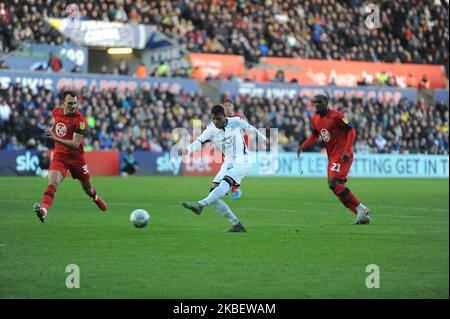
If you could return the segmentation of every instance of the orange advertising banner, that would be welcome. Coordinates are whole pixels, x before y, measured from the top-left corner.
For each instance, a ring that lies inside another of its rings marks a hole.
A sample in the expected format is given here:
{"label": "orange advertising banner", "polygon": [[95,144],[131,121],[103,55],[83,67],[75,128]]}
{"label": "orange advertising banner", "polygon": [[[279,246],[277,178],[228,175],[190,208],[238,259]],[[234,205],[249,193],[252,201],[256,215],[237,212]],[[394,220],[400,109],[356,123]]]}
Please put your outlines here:
{"label": "orange advertising banner", "polygon": [[432,88],[446,88],[446,78],[444,66],[440,65],[410,64],[373,62],[344,61],[332,60],[322,60],[291,58],[273,58],[265,57],[260,59],[260,63],[248,71],[246,78],[252,81],[261,82],[269,82],[274,78],[279,70],[283,71],[286,80],[289,82],[295,78],[299,84],[312,85],[328,85],[332,84],[339,86],[353,87],[357,86],[357,81],[362,78],[364,74],[371,75],[375,80],[380,72],[392,73],[396,78],[398,87],[406,87],[406,79],[411,72],[418,82],[422,79],[423,75],[427,76]]}
{"label": "orange advertising banner", "polygon": [[235,55],[209,54],[194,53],[190,53],[190,61],[194,69],[195,69],[191,77],[201,80],[205,80],[207,77],[214,78],[227,78],[234,75],[239,77],[243,75],[245,62],[243,56]]}

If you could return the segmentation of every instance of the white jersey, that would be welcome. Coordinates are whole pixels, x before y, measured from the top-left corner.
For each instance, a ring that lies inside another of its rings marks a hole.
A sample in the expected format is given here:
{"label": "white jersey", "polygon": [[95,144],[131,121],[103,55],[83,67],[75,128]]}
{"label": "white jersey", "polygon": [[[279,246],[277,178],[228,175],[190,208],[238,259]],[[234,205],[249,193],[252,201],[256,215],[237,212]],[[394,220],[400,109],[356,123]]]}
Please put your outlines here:
{"label": "white jersey", "polygon": [[198,138],[193,143],[188,146],[188,151],[191,152],[196,150],[206,143],[209,142],[213,143],[216,148],[222,151],[224,155],[224,163],[232,163],[247,162],[248,158],[248,150],[244,138],[244,131],[247,131],[251,134],[257,134],[258,138],[266,142],[267,138],[254,127],[244,120],[237,117],[227,117],[223,128],[218,128],[212,123],[210,123]]}

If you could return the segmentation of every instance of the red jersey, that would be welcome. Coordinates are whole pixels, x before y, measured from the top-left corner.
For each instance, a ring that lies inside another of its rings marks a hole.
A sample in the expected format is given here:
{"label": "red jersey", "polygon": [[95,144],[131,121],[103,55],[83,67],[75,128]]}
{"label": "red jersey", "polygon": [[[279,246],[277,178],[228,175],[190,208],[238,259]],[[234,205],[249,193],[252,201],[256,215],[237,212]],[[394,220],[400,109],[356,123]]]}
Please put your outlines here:
{"label": "red jersey", "polygon": [[[81,113],[77,111],[74,116],[67,116],[63,114],[63,109],[64,108],[60,107],[53,110],[52,112],[54,119],[54,131],[56,136],[64,140],[72,140],[74,133],[85,135],[86,131],[86,126],[87,122],[85,117]],[[55,142],[55,149],[54,153],[59,154],[63,154],[80,157],[84,155],[83,143],[81,143],[77,149],[73,149],[59,143]]]}
{"label": "red jersey", "polygon": [[347,146],[348,139],[348,135],[352,128],[352,126],[344,114],[338,111],[330,109],[324,117],[317,114],[312,117],[312,124],[313,134],[317,136],[320,135],[325,144],[327,152],[328,158],[339,158],[343,152],[346,152],[353,156],[352,145]]}
{"label": "red jersey", "polygon": [[238,117],[246,121],[247,121],[246,118],[242,115],[238,113],[236,113],[234,114],[229,117]]}

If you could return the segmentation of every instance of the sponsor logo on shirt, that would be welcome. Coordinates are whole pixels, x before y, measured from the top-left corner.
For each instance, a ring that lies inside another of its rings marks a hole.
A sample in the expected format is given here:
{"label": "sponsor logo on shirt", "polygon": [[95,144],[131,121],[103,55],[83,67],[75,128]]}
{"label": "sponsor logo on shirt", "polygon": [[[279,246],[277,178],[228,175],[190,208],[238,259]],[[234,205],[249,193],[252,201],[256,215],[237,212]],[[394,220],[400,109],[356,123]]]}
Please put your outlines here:
{"label": "sponsor logo on shirt", "polygon": [[65,136],[67,132],[67,128],[65,124],[63,123],[57,123],[55,127],[55,131],[57,136],[59,137],[63,137]]}
{"label": "sponsor logo on shirt", "polygon": [[328,130],[324,129],[323,128],[320,132],[320,134],[324,142],[328,142],[330,140],[331,136]]}

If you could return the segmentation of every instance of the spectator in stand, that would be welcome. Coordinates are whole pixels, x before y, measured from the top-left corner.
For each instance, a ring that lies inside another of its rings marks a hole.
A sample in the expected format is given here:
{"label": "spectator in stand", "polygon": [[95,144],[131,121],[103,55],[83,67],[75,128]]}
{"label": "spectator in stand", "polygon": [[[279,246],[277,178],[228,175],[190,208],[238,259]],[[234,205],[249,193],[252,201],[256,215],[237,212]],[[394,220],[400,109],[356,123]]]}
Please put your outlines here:
{"label": "spectator in stand", "polygon": [[161,62],[157,68],[156,68],[155,72],[155,76],[158,77],[165,77],[169,76],[170,72],[170,68],[168,64],[166,63]]}
{"label": "spectator in stand", "polygon": [[128,176],[132,176],[138,171],[139,167],[138,163],[135,158],[132,151],[130,149],[127,153],[127,155],[123,157],[121,163],[120,167],[121,171],[121,175],[125,177]]}
{"label": "spectator in stand", "polygon": [[[163,0],[159,1],[111,1],[87,0],[78,2],[81,19],[88,19],[139,23],[155,25],[162,32],[179,42],[181,47],[192,52],[200,52],[243,55],[249,64],[253,64],[262,56],[363,61],[438,64],[444,64],[448,75],[449,0],[418,1],[402,0],[376,2],[380,7],[382,26],[381,31],[365,28],[365,8],[367,1],[330,0],[312,1],[288,0],[252,1],[206,1],[202,0],[180,1]],[[48,28],[41,17],[45,16],[63,18],[69,1],[47,1],[10,0],[0,3],[0,38],[5,52],[11,51],[23,41],[32,40],[39,42],[60,44],[64,41],[54,29]]]}
{"label": "spectator in stand", "polygon": [[50,165],[50,158],[48,149],[44,149],[42,150],[41,150],[38,157],[39,159],[39,168],[40,169],[36,170],[36,175],[46,178],[47,178],[48,174],[48,169]]}
{"label": "spectator in stand", "polygon": [[121,75],[130,75],[130,69],[129,71],[128,61],[125,59],[124,59],[120,61],[118,67],[118,74]]}
{"label": "spectator in stand", "polygon": [[272,82],[277,83],[285,83],[287,82],[283,71],[281,70],[277,71],[277,72],[275,76],[272,80]]}
{"label": "spectator in stand", "polygon": [[2,131],[8,133],[9,133],[10,129],[10,120],[12,113],[11,107],[8,105],[7,100],[6,102],[1,94],[0,97],[0,132]]}
{"label": "spectator in stand", "polygon": [[[133,91],[129,90],[123,92],[113,89],[98,91],[80,90],[79,97],[80,110],[87,118],[88,132],[85,139],[86,149],[93,150],[109,149],[123,151],[133,148],[136,150],[167,151],[175,144],[171,132],[180,127],[191,129],[195,120],[200,120],[204,128],[209,122],[208,114],[213,104],[210,99],[199,94],[190,95],[183,92],[171,92],[155,87]],[[449,114],[448,103],[427,104],[423,99],[412,102],[402,99],[396,103],[391,100],[357,98],[344,96],[339,98],[331,98],[331,105],[346,113],[349,119],[355,125],[357,133],[355,151],[377,153],[389,152],[408,153],[448,154],[449,124]],[[31,138],[35,140],[35,148],[42,148],[47,142],[41,131],[48,125],[49,113],[57,105],[58,95],[44,88],[33,91],[18,84],[11,84],[5,89],[0,89],[0,94],[3,98],[3,105],[9,105],[9,124],[0,126],[0,147],[4,149],[22,149]],[[295,151],[299,140],[302,140],[312,132],[310,118],[313,113],[310,99],[306,97],[262,97],[238,96],[236,103],[253,126],[260,128],[278,128],[281,151]],[[320,144],[316,144],[310,149],[321,152],[324,147]]]}
{"label": "spectator in stand", "polygon": [[377,78],[377,82],[379,86],[382,86],[386,85],[389,79],[389,77],[385,70],[379,73]]}
{"label": "spectator in stand", "polygon": [[100,73],[102,74],[106,74],[108,73],[108,69],[107,65],[103,64],[101,67]]}
{"label": "spectator in stand", "polygon": [[426,75],[423,75],[423,76],[419,83],[418,88],[420,90],[426,90],[430,89],[431,84],[430,83]]}
{"label": "spectator in stand", "polygon": [[407,87],[417,88],[418,87],[417,80],[414,75],[414,74],[410,72],[408,75],[406,82]]}
{"label": "spectator in stand", "polygon": [[135,77],[139,78],[143,78],[147,77],[147,69],[144,63],[142,61],[139,66],[136,67],[135,76]]}

